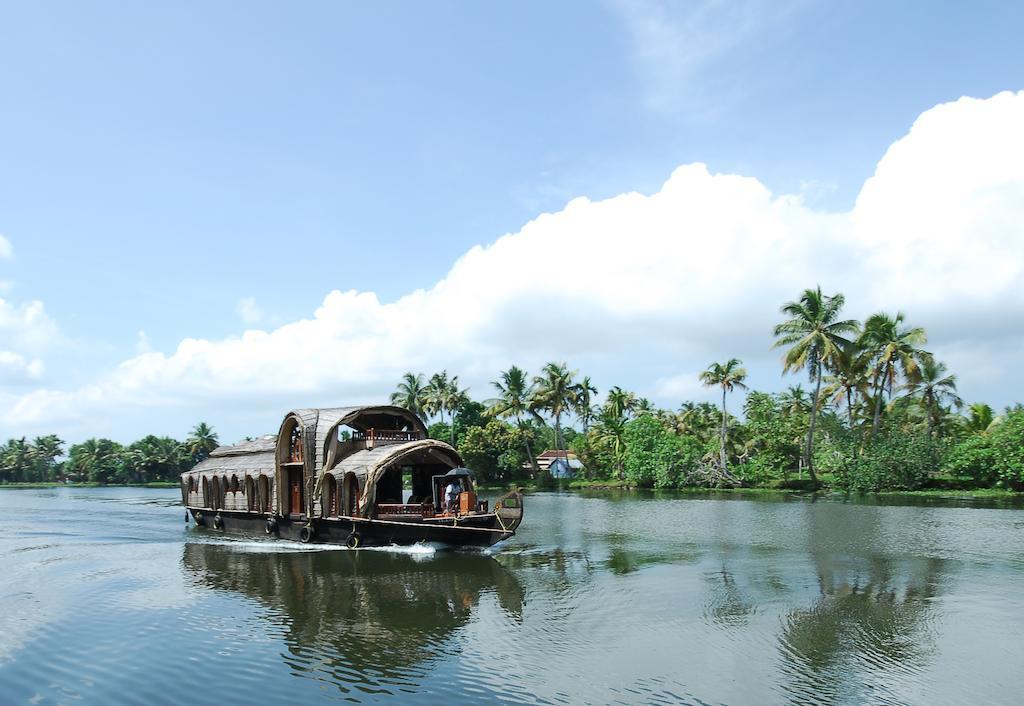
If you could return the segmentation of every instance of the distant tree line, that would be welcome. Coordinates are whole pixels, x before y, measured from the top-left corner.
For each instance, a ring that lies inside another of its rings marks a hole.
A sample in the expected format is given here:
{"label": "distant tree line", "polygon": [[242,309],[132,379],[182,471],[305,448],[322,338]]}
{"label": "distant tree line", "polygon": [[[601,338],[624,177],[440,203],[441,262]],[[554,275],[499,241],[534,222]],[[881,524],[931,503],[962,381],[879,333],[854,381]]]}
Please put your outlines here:
{"label": "distant tree line", "polygon": [[168,437],[149,435],[126,446],[106,438],[94,438],[70,446],[64,459],[65,443],[54,434],[30,440],[26,438],[10,439],[0,449],[0,483],[73,481],[106,484],[144,483],[163,481],[177,481],[180,474],[208,456],[218,446],[218,436],[209,425],[200,422],[184,442]]}
{"label": "distant tree line", "polygon": [[[483,483],[551,483],[550,477],[535,462],[538,452],[548,449],[575,453],[585,466],[584,480],[657,488],[700,486],[832,487],[858,491],[936,487],[1001,487],[1024,491],[1024,407],[1016,405],[999,414],[983,402],[966,406],[957,393],[956,376],[926,348],[926,330],[908,325],[904,313],[875,313],[862,322],[841,317],[845,298],[814,288],[780,307],[784,319],[773,328],[774,347],[782,349],[782,372],[806,375],[810,390],[797,383],[779,394],[749,390],[740,418],[729,412],[729,394],[748,387],[747,371],[736,357],[710,364],[698,377],[704,385],[721,392],[721,403],[683,401],[676,409],[663,409],[619,386],[610,387],[602,402],[591,380],[559,362],[549,362],[534,376],[514,365],[496,376],[491,397],[474,401],[455,375],[405,373],[391,396],[392,403],[411,409],[427,421],[430,436],[452,443]],[[69,480],[102,483],[139,483],[175,479],[217,447],[217,434],[201,422],[185,442],[149,435],[125,447],[108,439],[92,439],[71,446],[64,458],[64,442],[55,436],[9,440],[0,450],[0,482]]]}
{"label": "distant tree line", "polygon": [[1024,488],[1024,409],[1019,404],[998,415],[983,402],[965,406],[957,392],[956,377],[924,347],[928,336],[923,328],[907,325],[904,313],[875,313],[862,322],[840,316],[846,300],[840,293],[828,297],[815,287],[780,307],[784,318],[774,329],[774,347],[782,349],[782,372],[807,375],[810,391],[797,384],[780,393],[748,392],[741,418],[728,413],[728,393],[747,387],[747,373],[739,359],[713,363],[698,377],[704,385],[721,390],[721,405],[683,401],[677,409],[658,409],[651,402],[617,386],[610,389],[600,405],[593,384],[563,363],[550,362],[534,377],[514,365],[491,382],[496,396],[477,402],[444,370],[429,377],[406,372],[390,400],[431,420],[430,435],[453,443],[484,482],[550,482],[534,463],[538,448],[574,452],[585,465],[585,478],[642,487],[731,486],[817,487],[825,483],[844,490],[873,491],[931,486]]}

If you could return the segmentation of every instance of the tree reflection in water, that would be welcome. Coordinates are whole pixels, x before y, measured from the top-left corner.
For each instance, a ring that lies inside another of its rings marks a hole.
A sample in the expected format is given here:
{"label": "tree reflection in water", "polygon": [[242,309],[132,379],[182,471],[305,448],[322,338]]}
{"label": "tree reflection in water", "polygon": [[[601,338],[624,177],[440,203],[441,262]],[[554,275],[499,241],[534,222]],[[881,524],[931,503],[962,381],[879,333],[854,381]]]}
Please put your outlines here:
{"label": "tree reflection in water", "polygon": [[290,653],[284,659],[298,673],[335,682],[343,693],[353,689],[373,693],[413,688],[429,673],[435,660],[444,657],[453,635],[481,609],[481,596],[493,595],[502,619],[518,625],[522,619],[524,592],[517,579],[491,556],[440,552],[423,560],[410,555],[378,551],[311,551],[255,552],[230,544],[185,543],[182,563],[191,580],[209,588],[235,592],[256,600],[268,609],[261,614],[284,639]]}
{"label": "tree reflection in water", "polygon": [[[866,690],[881,702],[900,702],[902,690],[912,686],[936,649],[934,626],[939,620],[933,600],[944,577],[946,560],[938,558],[907,558],[884,554],[842,556],[819,549],[839,541],[843,527],[812,520],[811,525],[817,536],[810,554],[817,580],[818,596],[809,607],[791,610],[783,616],[779,647],[792,699],[798,702],[818,702],[863,698]],[[872,525],[858,527],[858,537],[869,547],[882,541]],[[867,674],[874,675],[867,684],[862,677]]]}

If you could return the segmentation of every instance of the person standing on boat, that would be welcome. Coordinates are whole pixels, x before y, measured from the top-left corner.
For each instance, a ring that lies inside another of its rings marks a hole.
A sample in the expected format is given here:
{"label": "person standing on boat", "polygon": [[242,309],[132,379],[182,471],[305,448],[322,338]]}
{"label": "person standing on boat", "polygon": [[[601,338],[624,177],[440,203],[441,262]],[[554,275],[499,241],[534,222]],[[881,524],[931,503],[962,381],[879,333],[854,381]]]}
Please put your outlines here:
{"label": "person standing on boat", "polygon": [[461,488],[458,482],[453,478],[445,488],[445,494],[446,506],[449,511],[456,509],[458,498]]}

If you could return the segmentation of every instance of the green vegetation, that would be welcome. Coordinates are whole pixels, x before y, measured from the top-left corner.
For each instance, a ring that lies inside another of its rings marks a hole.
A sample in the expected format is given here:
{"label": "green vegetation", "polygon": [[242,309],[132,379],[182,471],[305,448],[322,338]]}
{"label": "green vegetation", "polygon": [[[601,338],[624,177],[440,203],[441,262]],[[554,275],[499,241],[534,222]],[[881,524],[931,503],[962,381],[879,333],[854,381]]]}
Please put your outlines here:
{"label": "green vegetation", "polygon": [[209,425],[200,422],[186,441],[180,442],[168,437],[147,436],[127,446],[108,439],[91,439],[70,446],[63,461],[65,442],[53,434],[30,441],[25,438],[8,440],[0,449],[0,484],[12,483],[33,484],[41,486],[72,482],[95,485],[122,484],[157,486],[178,485],[180,474],[208,456],[218,445],[217,435]]}
{"label": "green vegetation", "polygon": [[[907,325],[903,314],[874,313],[862,323],[842,318],[843,295],[825,295],[820,288],[808,289],[781,307],[782,321],[774,327],[775,347],[783,349],[782,373],[805,373],[814,390],[809,393],[797,384],[780,393],[748,392],[741,418],[727,412],[728,393],[747,388],[748,374],[738,358],[712,364],[697,377],[705,386],[722,389],[721,405],[683,401],[676,410],[655,408],[648,400],[618,386],[610,388],[603,403],[597,404],[598,389],[563,362],[550,362],[534,377],[515,365],[499,373],[492,383],[496,396],[477,403],[447,370],[430,375],[404,373],[390,400],[425,417],[430,435],[456,446],[483,486],[530,485],[582,488],[727,489],[752,492],[758,489],[814,490],[823,487],[853,492],[934,491],[1006,492],[1024,490],[1024,407],[1018,405],[999,415],[985,403],[966,407],[957,392],[956,376],[923,347],[928,339],[924,329]],[[108,439],[92,439],[70,446],[64,459],[64,442],[55,436],[10,440],[0,448],[0,483],[39,483],[71,481],[94,484],[176,482],[179,474],[207,456],[217,446],[217,436],[207,424],[198,424],[185,442],[149,435],[125,447]],[[572,481],[556,480],[538,465],[537,452],[548,449],[576,456],[585,467]]]}
{"label": "green vegetation", "polygon": [[454,442],[483,485],[523,484],[549,488],[555,481],[536,465],[536,453],[544,448],[575,453],[586,469],[564,487],[579,488],[731,489],[752,492],[758,489],[814,490],[824,487],[853,492],[968,491],[974,494],[1024,490],[1024,408],[1018,406],[999,416],[981,402],[969,406],[965,417],[953,374],[925,348],[926,330],[908,325],[904,314],[875,313],[862,322],[842,318],[843,294],[825,295],[820,288],[808,289],[780,308],[784,319],[774,328],[775,346],[783,350],[783,373],[805,373],[813,388],[809,394],[798,384],[776,394],[750,390],[740,419],[727,411],[728,393],[747,387],[747,372],[738,358],[712,364],[698,376],[703,385],[722,389],[721,406],[685,401],[675,410],[656,409],[647,400],[619,387],[610,388],[602,405],[593,403],[598,394],[589,377],[581,378],[563,362],[550,362],[534,378],[515,365],[500,373],[492,384],[498,395],[479,405],[443,371],[423,386],[423,376],[407,372],[391,400],[439,419],[429,427],[433,436]]}

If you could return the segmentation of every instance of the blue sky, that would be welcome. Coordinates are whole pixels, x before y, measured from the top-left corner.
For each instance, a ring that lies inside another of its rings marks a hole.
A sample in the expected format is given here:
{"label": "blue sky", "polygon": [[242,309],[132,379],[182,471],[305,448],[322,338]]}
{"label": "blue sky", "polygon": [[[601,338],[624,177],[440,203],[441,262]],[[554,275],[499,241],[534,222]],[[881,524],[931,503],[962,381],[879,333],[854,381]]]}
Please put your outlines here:
{"label": "blue sky", "polygon": [[[847,213],[888,149],[928,110],[966,95],[982,99],[1024,88],[1021,3],[817,3],[813,2],[489,3],[103,3],[45,2],[0,6],[0,232],[10,256],[0,258],[0,296],[13,313],[0,329],[0,349],[12,364],[0,382],[6,405],[29,413],[4,416],[0,435],[57,431],[74,440],[98,432],[125,439],[150,431],[183,435],[194,421],[207,418],[229,438],[271,429],[290,405],[378,399],[390,391],[395,367],[346,357],[351,345],[324,351],[354,377],[330,377],[316,391],[261,384],[267,371],[228,376],[203,362],[213,394],[166,394],[180,385],[172,356],[185,338],[218,342],[312,318],[333,290],[371,292],[386,306],[419,289],[431,291],[463,256],[584,195],[595,202],[633,191],[655,195],[678,166],[702,161],[710,172],[750,176],[774,195],[794,194],[818,214]],[[599,388],[621,383],[669,404],[705,393],[677,383],[714,359],[767,347],[777,299],[734,350],[692,344],[703,335],[691,328],[688,340],[660,340],[660,325],[694,324],[673,307],[631,333],[638,345],[619,348],[587,335],[608,323],[585,303],[589,286],[601,288],[602,262],[574,263],[584,238],[559,261],[571,280],[558,301],[526,295],[503,302],[500,332],[446,357],[444,336],[431,343],[433,354],[408,361],[459,371],[485,397],[486,366],[559,359],[598,376]],[[957,359],[971,363],[956,317],[984,318],[987,305],[928,320],[929,312],[949,309],[934,301],[918,310]],[[964,378],[968,395],[1000,404],[1024,398],[1019,384],[999,385],[996,369],[985,379]],[[767,356],[749,363],[759,389],[785,385]],[[169,360],[147,362],[145,379],[119,380],[124,364],[149,351]],[[548,269],[542,245],[499,276],[515,281],[526,268]],[[132,410],[98,423],[96,413],[116,407]],[[786,283],[793,296],[815,281]],[[725,252],[706,266],[729,267]],[[468,325],[456,315],[437,327]],[[609,236],[627,247],[627,229]],[[24,313],[37,300],[43,313]]]}

